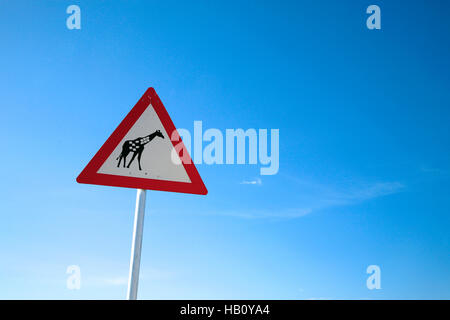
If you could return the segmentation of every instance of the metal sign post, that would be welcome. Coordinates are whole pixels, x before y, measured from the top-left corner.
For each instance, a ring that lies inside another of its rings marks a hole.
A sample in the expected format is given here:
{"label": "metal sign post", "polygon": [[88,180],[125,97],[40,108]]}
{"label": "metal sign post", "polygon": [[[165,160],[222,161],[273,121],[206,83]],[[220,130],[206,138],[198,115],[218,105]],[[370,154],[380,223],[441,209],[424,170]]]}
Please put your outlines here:
{"label": "metal sign post", "polygon": [[127,300],[137,300],[137,295],[139,278],[139,274],[141,255],[142,242],[143,234],[143,230],[145,209],[146,195],[146,190],[138,189],[137,192],[135,214],[134,222],[132,243],[130,263],[130,267],[128,285]]}

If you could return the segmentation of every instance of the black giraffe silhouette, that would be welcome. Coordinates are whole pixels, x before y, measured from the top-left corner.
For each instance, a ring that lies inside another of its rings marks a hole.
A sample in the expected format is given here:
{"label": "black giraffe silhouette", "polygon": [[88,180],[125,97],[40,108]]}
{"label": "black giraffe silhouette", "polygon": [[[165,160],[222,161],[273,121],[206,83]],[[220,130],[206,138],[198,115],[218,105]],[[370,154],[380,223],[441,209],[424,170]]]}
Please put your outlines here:
{"label": "black giraffe silhouette", "polygon": [[[153,140],[156,136],[160,137],[164,139],[164,137],[160,130],[156,130],[155,132],[151,134],[144,137],[140,137],[133,140],[128,140],[123,143],[122,148],[122,152],[116,160],[119,160],[117,167],[119,167],[123,158],[123,167],[129,168],[136,156],[138,157],[139,170],[142,170],[140,161],[141,159],[142,153],[146,144]],[[134,152],[131,159],[126,167],[126,157],[130,152]]]}

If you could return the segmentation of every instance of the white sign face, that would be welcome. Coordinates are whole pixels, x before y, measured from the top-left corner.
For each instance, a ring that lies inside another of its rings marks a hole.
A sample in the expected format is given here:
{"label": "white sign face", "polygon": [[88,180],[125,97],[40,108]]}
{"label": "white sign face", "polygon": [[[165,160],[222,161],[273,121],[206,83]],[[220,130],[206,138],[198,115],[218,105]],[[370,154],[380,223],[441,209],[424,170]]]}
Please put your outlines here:
{"label": "white sign face", "polygon": [[[169,136],[156,113],[152,105],[150,104],[107,159],[98,170],[97,173],[103,174],[162,180],[191,183],[191,181],[184,167],[181,163],[181,159],[176,165],[172,160],[172,151],[174,148]],[[174,154],[177,154],[174,150]]]}

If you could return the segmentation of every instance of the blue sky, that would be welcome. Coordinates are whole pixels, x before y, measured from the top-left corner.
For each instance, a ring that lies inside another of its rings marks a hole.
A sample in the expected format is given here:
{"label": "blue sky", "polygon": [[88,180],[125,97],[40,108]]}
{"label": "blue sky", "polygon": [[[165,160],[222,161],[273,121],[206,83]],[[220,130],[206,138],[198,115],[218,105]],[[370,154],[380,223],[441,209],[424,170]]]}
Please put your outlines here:
{"label": "blue sky", "polygon": [[[75,178],[147,88],[154,86],[176,126],[192,130],[195,119],[203,121],[203,128],[276,128],[280,130],[280,170],[276,176],[259,176],[259,165],[197,165],[209,192],[207,197],[148,191],[139,294],[142,299],[411,299],[450,298],[449,136],[450,68],[448,2],[438,1],[320,1],[268,2],[229,1],[166,2],[134,1],[0,1],[1,60],[0,93],[2,112],[0,131],[4,153],[0,160],[0,253],[0,299],[121,299],[125,298],[136,190],[76,184]],[[365,9],[373,3],[381,7],[382,30],[367,30]],[[73,3],[81,7],[81,30],[66,29],[66,8]],[[381,268],[381,290],[366,289],[366,268],[373,263]],[[70,265],[81,266],[81,290],[66,289],[66,268]],[[242,184],[260,179],[260,184]]]}

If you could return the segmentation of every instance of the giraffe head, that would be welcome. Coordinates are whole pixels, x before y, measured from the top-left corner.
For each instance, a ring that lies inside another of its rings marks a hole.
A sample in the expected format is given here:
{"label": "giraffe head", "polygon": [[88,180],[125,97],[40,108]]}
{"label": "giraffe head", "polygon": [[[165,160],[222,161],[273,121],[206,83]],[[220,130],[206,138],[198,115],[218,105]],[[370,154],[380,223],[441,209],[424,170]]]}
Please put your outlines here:
{"label": "giraffe head", "polygon": [[160,130],[156,130],[155,133],[155,135],[164,139],[164,137]]}

